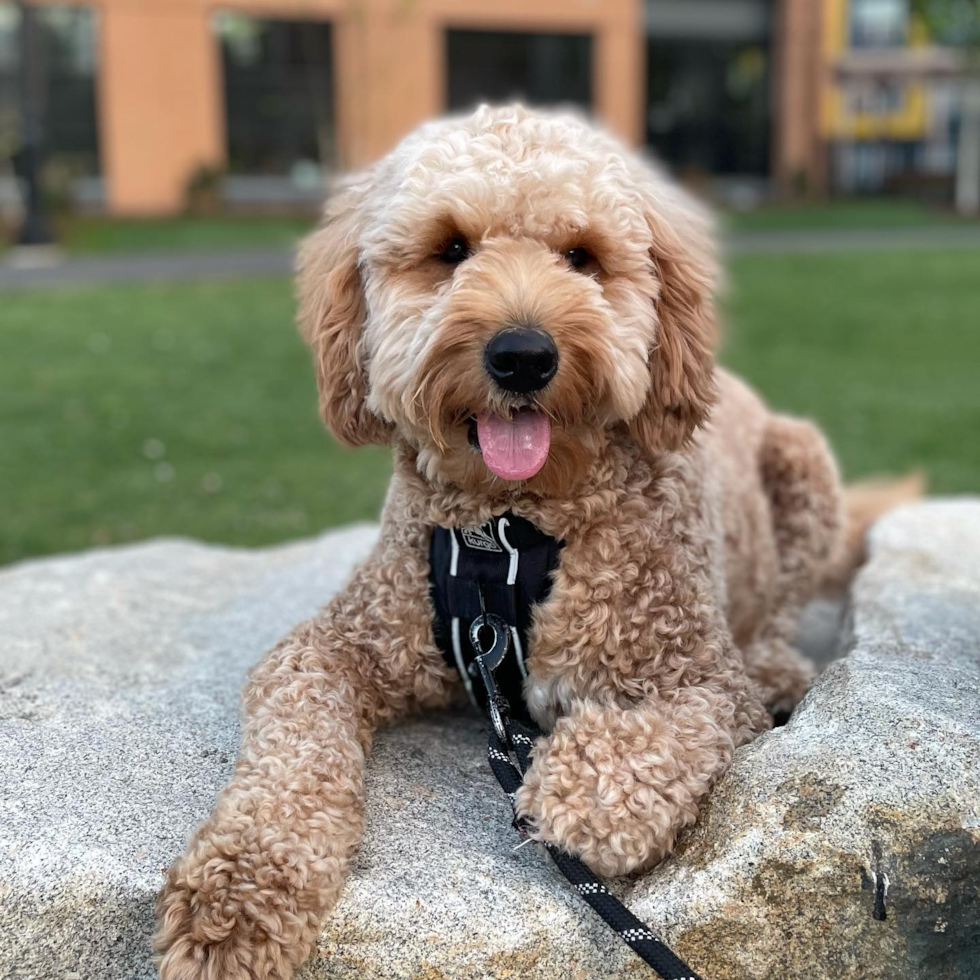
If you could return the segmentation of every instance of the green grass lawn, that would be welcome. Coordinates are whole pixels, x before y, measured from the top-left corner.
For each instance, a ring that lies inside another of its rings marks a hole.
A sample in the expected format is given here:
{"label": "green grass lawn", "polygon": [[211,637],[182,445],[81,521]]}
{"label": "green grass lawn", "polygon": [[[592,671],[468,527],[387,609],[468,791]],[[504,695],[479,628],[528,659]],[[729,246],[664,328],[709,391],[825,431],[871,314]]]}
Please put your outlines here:
{"label": "green grass lawn", "polygon": [[757,386],[774,406],[818,420],[829,434],[848,478],[922,468],[935,492],[980,492],[980,451],[977,446],[980,411],[980,250],[891,252],[808,255],[742,255],[731,259],[728,334],[723,360]]}
{"label": "green grass lawn", "polygon": [[[179,534],[235,544],[258,545],[313,533],[327,525],[375,516],[382,500],[389,464],[384,450],[341,450],[320,430],[308,357],[292,328],[291,286],[285,279],[234,283],[106,286],[2,294],[0,326],[0,562],[163,534]],[[827,428],[850,476],[923,467],[938,491],[980,490],[980,383],[980,290],[977,286],[977,251],[738,257],[733,260],[726,361],[754,382],[778,407],[813,416]]]}
{"label": "green grass lawn", "polygon": [[294,330],[290,283],[280,280],[162,286],[107,286],[2,295],[0,338],[0,465],[4,503],[0,516],[0,561],[162,534],[182,534],[228,543],[259,544],[309,534],[327,525],[375,515],[381,502],[389,464],[384,450],[354,452],[333,445],[319,424],[309,358]]}

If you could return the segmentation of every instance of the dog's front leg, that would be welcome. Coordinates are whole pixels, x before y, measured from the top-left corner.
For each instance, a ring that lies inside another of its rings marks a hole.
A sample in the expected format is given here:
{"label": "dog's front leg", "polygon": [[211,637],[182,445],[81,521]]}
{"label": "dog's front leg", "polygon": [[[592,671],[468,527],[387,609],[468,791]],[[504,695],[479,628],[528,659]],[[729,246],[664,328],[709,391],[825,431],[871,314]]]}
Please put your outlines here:
{"label": "dog's front leg", "polygon": [[383,552],[370,560],[319,618],[301,627],[256,667],[246,690],[243,743],[233,779],[219,797],[212,815],[198,830],[183,856],[173,865],[158,904],[159,923],[155,939],[162,980],[286,980],[309,953],[322,918],[338,898],[349,860],[362,835],[364,794],[363,763],[374,726],[415,706],[445,700],[449,685],[441,660],[431,645],[427,620],[427,565],[420,535],[399,547],[393,540],[400,529],[388,528]]}
{"label": "dog's front leg", "polygon": [[549,736],[538,741],[530,768],[517,800],[519,812],[535,826],[538,837],[580,857],[598,873],[612,875],[650,868],[671,851],[679,831],[693,822],[712,784],[727,769],[735,748],[772,724],[717,605],[720,544],[709,510],[699,502],[697,481],[687,485],[662,480],[664,498],[681,504],[665,510],[670,520],[658,520],[659,506],[643,512],[623,534],[618,513],[595,520],[579,535],[568,538],[550,600],[537,612],[528,701],[539,717],[547,717],[548,708],[561,712]]}

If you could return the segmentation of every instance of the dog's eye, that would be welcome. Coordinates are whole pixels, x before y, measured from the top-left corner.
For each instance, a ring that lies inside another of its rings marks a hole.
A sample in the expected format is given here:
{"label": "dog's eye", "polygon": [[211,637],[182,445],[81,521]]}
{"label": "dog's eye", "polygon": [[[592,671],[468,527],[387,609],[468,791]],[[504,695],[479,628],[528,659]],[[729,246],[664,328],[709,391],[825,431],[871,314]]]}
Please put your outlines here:
{"label": "dog's eye", "polygon": [[438,253],[437,258],[441,261],[451,265],[456,265],[466,260],[470,254],[470,249],[466,239],[460,235],[456,235],[446,243],[442,250]]}
{"label": "dog's eye", "polygon": [[596,260],[590,251],[583,247],[576,247],[565,251],[564,257],[572,268],[578,270],[584,269]]}

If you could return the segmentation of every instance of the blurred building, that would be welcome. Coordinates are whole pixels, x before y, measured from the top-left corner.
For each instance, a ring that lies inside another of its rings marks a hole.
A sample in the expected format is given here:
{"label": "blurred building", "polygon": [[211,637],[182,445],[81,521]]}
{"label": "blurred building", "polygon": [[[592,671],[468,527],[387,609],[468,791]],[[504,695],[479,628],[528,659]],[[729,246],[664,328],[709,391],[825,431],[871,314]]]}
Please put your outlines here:
{"label": "blurred building", "polygon": [[[868,52],[907,46],[908,5],[902,0],[322,0],[94,0],[68,4],[31,0],[42,8],[50,182],[79,201],[122,214],[174,212],[193,198],[247,206],[293,206],[319,198],[324,172],[365,163],[387,150],[421,119],[482,101],[521,98],[536,104],[575,103],[596,114],[631,143],[649,145],[688,180],[710,181],[734,199],[749,201],[772,190],[817,191],[831,183],[851,190],[878,186],[920,150],[933,163],[947,151],[935,139],[922,80],[879,80],[857,64]],[[16,143],[17,9],[9,0],[0,0],[0,162]]]}
{"label": "blurred building", "polygon": [[903,191],[925,196],[948,198],[955,168],[960,111],[960,59],[955,49],[932,44],[924,26],[913,16],[910,0],[824,0],[827,12],[824,44],[832,75],[824,97],[824,132],[828,142],[829,183],[833,189],[847,193]]}

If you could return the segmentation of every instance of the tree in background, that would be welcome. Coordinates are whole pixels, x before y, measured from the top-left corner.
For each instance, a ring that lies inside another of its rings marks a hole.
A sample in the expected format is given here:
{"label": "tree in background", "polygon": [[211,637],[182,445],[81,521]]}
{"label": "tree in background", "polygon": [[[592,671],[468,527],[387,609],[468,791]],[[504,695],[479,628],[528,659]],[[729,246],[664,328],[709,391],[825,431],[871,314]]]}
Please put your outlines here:
{"label": "tree in background", "polygon": [[980,213],[980,0],[915,0],[915,9],[937,43],[953,46],[963,51],[960,124],[957,159],[955,199],[957,208],[961,213],[975,215]]}

